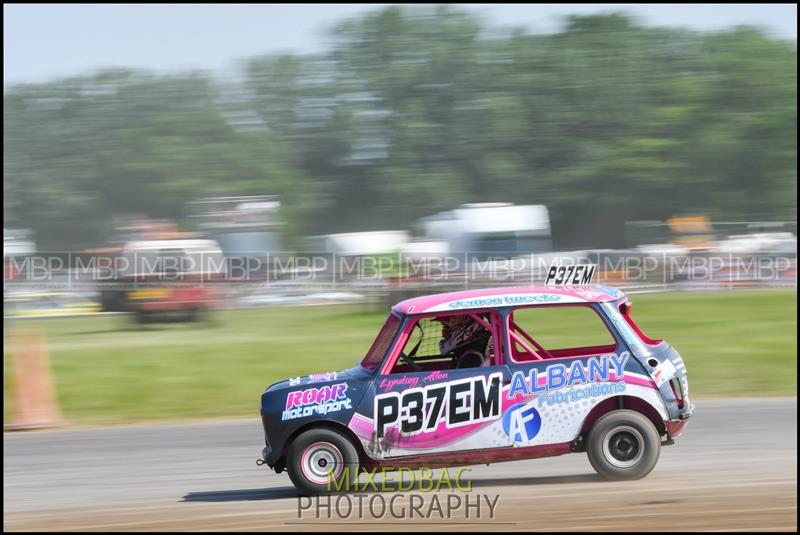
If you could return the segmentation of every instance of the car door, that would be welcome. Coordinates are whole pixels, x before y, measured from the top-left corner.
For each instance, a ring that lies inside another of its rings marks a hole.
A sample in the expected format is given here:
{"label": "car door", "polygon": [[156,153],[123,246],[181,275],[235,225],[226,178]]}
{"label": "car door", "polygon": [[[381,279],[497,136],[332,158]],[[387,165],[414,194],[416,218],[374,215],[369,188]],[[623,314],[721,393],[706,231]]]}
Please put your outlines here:
{"label": "car door", "polygon": [[[465,353],[458,354],[459,348],[445,355],[441,354],[446,326],[429,317],[408,318],[401,334],[382,367],[376,372],[370,394],[365,397],[351,426],[362,441],[368,455],[376,459],[386,459],[434,453],[443,453],[511,446],[511,442],[502,430],[504,387],[509,382],[510,372],[503,360],[502,351],[495,351],[500,332],[500,315],[495,312],[482,312],[481,320],[489,335],[483,355],[487,357],[479,365],[466,353],[485,346],[481,340],[471,346],[467,340]],[[455,367],[460,364],[468,367]]]}
{"label": "car door", "polygon": [[[589,305],[521,307],[513,310],[509,318],[508,329],[511,342],[508,364],[512,377],[506,395],[511,403],[504,416],[508,433],[516,447],[522,447],[568,443],[577,437],[592,409],[599,403],[609,398],[621,395],[630,395],[634,389],[643,388],[646,395],[647,381],[638,362],[632,358],[626,345],[614,335],[613,331],[596,308]],[[633,385],[644,381],[645,387]]]}

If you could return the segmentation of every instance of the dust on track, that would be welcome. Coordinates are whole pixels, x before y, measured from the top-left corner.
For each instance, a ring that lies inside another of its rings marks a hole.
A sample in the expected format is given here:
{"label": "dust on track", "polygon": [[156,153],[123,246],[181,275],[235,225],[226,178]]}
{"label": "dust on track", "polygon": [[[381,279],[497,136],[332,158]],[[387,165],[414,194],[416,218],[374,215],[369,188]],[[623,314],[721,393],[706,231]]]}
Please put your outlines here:
{"label": "dust on track", "polygon": [[[465,478],[472,486],[469,497],[499,496],[493,517],[485,505],[479,516],[473,507],[469,519],[461,507],[446,521],[438,513],[426,519],[406,508],[403,520],[394,518],[388,509],[380,515],[380,501],[386,502],[403,491],[380,493],[371,512],[368,504],[374,493],[363,495],[360,509],[356,495],[351,497],[352,512],[342,517],[347,508],[322,508],[318,519],[313,510],[298,511],[298,499],[286,476],[255,467],[261,439],[259,420],[49,432],[4,435],[4,530],[156,531],[223,530],[260,531],[332,530],[403,531],[418,529],[449,531],[692,530],[797,530],[797,497],[796,398],[700,400],[686,433],[672,446],[664,447],[657,467],[646,479],[630,482],[606,482],[594,474],[584,454],[472,467]],[[421,511],[428,512],[434,493],[419,493],[426,502]],[[449,492],[446,488],[437,495],[443,505]],[[396,503],[408,505],[401,495]]]}

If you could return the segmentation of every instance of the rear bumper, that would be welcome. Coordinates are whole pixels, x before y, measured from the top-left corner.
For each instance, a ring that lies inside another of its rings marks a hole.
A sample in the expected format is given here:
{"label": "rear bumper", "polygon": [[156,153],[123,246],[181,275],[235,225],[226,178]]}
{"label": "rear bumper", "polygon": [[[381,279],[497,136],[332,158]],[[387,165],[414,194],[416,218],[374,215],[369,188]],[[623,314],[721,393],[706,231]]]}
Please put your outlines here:
{"label": "rear bumper", "polygon": [[668,420],[664,420],[664,425],[667,433],[668,439],[672,439],[681,436],[694,410],[694,406],[690,405],[688,409],[682,411],[678,419]]}
{"label": "rear bumper", "polygon": [[181,311],[203,309],[210,309],[215,307],[213,301],[198,300],[196,301],[155,301],[136,303],[132,305],[132,308],[148,312],[164,312]]}

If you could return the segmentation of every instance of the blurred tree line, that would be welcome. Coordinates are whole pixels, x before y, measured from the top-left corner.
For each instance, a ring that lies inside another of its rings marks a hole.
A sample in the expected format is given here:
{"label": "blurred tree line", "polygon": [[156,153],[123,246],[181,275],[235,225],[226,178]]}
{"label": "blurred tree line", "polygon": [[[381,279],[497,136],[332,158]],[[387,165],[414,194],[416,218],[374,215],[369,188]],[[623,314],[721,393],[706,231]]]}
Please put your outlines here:
{"label": "blurred tree line", "polygon": [[113,234],[112,215],[137,213],[188,221],[185,202],[204,196],[234,194],[281,194],[290,246],[302,236],[326,232],[410,228],[417,218],[467,202],[502,201],[548,205],[557,248],[624,246],[624,221],[664,219],[677,214],[706,214],[721,220],[796,220],[796,41],[778,40],[757,29],[745,27],[710,33],[642,26],[624,15],[569,17],[560,33],[536,36],[520,29],[491,27],[468,12],[450,7],[403,9],[392,7],[344,21],[331,30],[331,46],[326,54],[255,57],[245,62],[239,79],[219,80],[201,72],[158,76],[144,72],[117,69],[48,83],[7,87],[4,96],[4,226],[34,229],[39,248],[62,249],[96,245]]}

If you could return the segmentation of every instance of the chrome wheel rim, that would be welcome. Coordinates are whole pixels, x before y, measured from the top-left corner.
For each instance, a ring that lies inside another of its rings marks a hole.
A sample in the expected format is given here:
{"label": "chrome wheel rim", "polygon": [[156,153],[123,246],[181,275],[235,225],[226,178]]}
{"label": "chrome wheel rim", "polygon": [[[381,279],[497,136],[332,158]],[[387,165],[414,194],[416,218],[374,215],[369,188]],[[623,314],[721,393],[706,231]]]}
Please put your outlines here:
{"label": "chrome wheel rim", "polygon": [[344,463],[343,456],[340,450],[332,444],[327,442],[318,442],[310,445],[305,449],[302,455],[300,464],[304,477],[313,483],[318,484],[326,484],[342,475]]}
{"label": "chrome wheel rim", "polygon": [[641,459],[644,453],[644,440],[640,432],[631,426],[624,425],[614,427],[605,434],[602,446],[603,454],[606,460],[612,465],[618,468],[629,468],[636,465]]}

